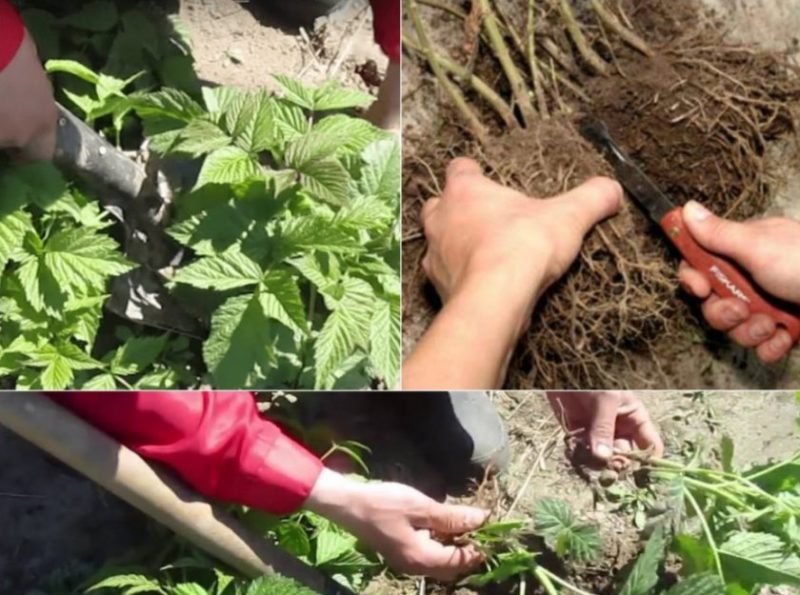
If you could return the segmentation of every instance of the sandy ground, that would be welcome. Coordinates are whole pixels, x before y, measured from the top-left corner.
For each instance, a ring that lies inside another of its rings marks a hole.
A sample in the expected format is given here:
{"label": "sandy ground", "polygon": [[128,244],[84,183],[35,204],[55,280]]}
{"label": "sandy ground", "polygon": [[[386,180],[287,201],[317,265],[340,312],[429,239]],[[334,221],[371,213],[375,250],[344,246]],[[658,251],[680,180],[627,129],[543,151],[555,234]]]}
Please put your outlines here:
{"label": "sandy ground", "polygon": [[[139,513],[4,430],[0,428],[0,514],[5,526],[0,535],[0,593],[32,595],[36,586],[48,595],[59,595],[72,592],[56,588],[60,583],[75,584],[105,563],[135,554],[137,549],[154,542],[152,527]],[[541,392],[499,392],[491,394],[511,437],[511,464],[499,483],[499,510],[506,510],[517,499],[514,516],[528,516],[539,498],[556,495],[566,498],[577,514],[600,525],[607,558],[593,571],[602,574],[593,581],[608,580],[608,570],[634,554],[640,540],[629,516],[615,513],[597,497],[591,480],[579,475],[564,455],[563,436]],[[682,393],[674,391],[642,394],[646,404],[662,430],[669,456],[679,456],[690,444],[716,445],[724,434],[733,436],[736,444],[735,463],[742,466],[792,454],[799,446],[795,420],[800,412],[793,393]],[[373,446],[375,455],[369,464],[376,475],[415,484],[433,494],[441,490],[443,480],[410,438],[392,426],[393,397],[347,400],[333,396],[333,409],[347,412],[347,423],[325,423],[324,433],[362,440]],[[379,577],[366,593],[396,595],[419,592],[416,581],[392,581]],[[443,593],[442,587],[431,584],[426,592]],[[473,592],[462,590],[459,595]]]}
{"label": "sandy ground", "polygon": [[[690,345],[663,345],[658,355],[659,365],[654,366],[650,356],[631,355],[632,365],[640,376],[651,379],[648,385],[624,383],[633,388],[664,388],[666,373],[670,387],[678,389],[712,388],[716,389],[783,390],[795,388],[800,377],[800,350],[777,366],[766,366],[760,363],[751,351],[736,346],[723,337],[706,336],[703,326],[698,326],[696,338]],[[800,28],[800,0],[773,2],[769,0],[701,0],[705,5],[723,17],[729,27],[731,39],[755,44],[769,50],[784,50],[797,47]],[[440,104],[449,102],[433,85],[431,74],[420,70],[416,60],[404,60],[404,143],[409,147],[426,145],[432,131],[439,130],[444,122],[454,117],[451,112],[440,110]],[[787,163],[788,146],[775,144],[770,149],[774,194],[772,205],[766,214],[791,217],[800,220],[800,168]],[[405,310],[404,314],[403,351],[407,356],[432,321],[426,312]],[[429,10],[425,13],[429,19],[429,34],[441,44],[452,37],[461,38],[464,32],[457,28],[456,20],[442,15],[441,11]],[[419,274],[415,263],[405,263],[404,274]],[[405,196],[403,200],[416,202],[420,207],[427,196]],[[621,379],[629,378],[629,367],[613,371]],[[420,235],[406,233],[406,241],[420,242]],[[432,173],[429,185],[434,193],[437,184]]]}
{"label": "sandy ground", "polygon": [[335,77],[348,85],[368,90],[367,86],[355,71],[356,67],[372,59],[383,73],[387,61],[380,49],[373,41],[372,13],[366,0],[344,0],[333,14],[319,18],[313,27],[291,27],[254,1],[246,2],[231,0],[181,0],[179,15],[191,34],[198,73],[201,79],[217,83],[251,87],[272,87],[271,74],[282,74],[300,79],[311,85],[317,85]]}

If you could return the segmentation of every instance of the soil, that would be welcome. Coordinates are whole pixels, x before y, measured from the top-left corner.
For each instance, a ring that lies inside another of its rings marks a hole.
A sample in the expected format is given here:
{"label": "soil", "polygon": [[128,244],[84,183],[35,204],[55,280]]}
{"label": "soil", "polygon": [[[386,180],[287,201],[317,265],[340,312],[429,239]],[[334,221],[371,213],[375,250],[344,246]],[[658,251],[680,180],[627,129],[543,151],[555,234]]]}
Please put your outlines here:
{"label": "soil", "polygon": [[336,77],[348,86],[368,90],[375,87],[367,84],[356,70],[373,61],[383,74],[387,61],[379,47],[373,42],[372,13],[366,0],[344,0],[332,14],[319,17],[312,25],[287,20],[276,6],[281,4],[292,5],[291,1],[280,3],[227,0],[182,0],[178,15],[191,34],[197,71],[201,79],[216,83],[246,87],[265,87],[275,90],[270,76],[280,74],[300,79],[310,85],[318,85]]}
{"label": "soil", "polygon": [[[616,43],[608,51],[614,70],[608,78],[581,75],[581,85],[593,100],[590,107],[569,96],[571,116],[504,133],[500,121],[493,122],[494,137],[483,145],[471,140],[430,77],[413,58],[405,61],[405,142],[404,353],[408,353],[430,323],[438,305],[418,266],[425,248],[417,217],[422,200],[440,191],[437,180],[447,160],[460,153],[476,157],[494,178],[536,197],[550,196],[608,169],[575,132],[574,119],[587,112],[605,119],[617,140],[678,203],[697,198],[716,211],[741,220],[766,212],[796,214],[800,201],[785,189],[798,185],[797,158],[791,136],[794,109],[800,104],[800,86],[777,66],[774,56],[751,49],[708,51],[723,44],[719,24],[705,30],[695,2],[653,2],[630,4],[629,16],[657,53],[652,60]],[[628,203],[621,216],[603,225],[590,238],[572,272],[540,302],[529,335],[523,339],[511,366],[507,386],[514,389],[595,387],[758,388],[791,387],[799,359],[768,368],[703,325],[696,304],[678,288],[675,272],[679,259],[637,207]],[[468,37],[452,16],[422,6],[433,42],[464,63],[459,41]],[[726,97],[739,92],[754,93],[756,111],[740,118]],[[490,60],[477,61],[476,73],[505,93]],[[741,4],[720,2],[716,7],[733,23]],[[521,31],[525,21],[505,2],[506,17]],[[480,101],[475,101],[488,121],[494,117]],[[747,3],[750,18],[761,3]]]}
{"label": "soil", "polygon": [[[37,590],[48,595],[72,594],[71,588],[110,561],[131,561],[142,549],[166,543],[165,534],[154,537],[154,525],[137,512],[0,427],[0,517],[5,520],[0,539],[0,592],[32,595]],[[571,578],[593,593],[606,594],[616,572],[640,552],[641,538],[630,513],[617,511],[599,496],[597,473],[574,467],[565,456],[565,439],[542,393],[530,392],[498,392],[491,394],[510,436],[511,461],[507,472],[500,477],[497,514],[504,514],[516,500],[512,517],[528,517],[541,497],[564,497],[578,516],[599,526],[606,556],[590,567],[572,571]],[[691,444],[713,448],[724,434],[735,439],[735,465],[742,467],[792,455],[798,447],[796,421],[800,409],[793,393],[709,393],[648,392],[642,395],[666,442],[668,456],[680,456]],[[306,407],[306,421],[317,419],[309,438],[312,443],[331,437],[358,438],[373,447],[374,456],[369,462],[373,475],[414,485],[441,498],[444,481],[410,438],[397,430],[392,396],[378,399],[340,393],[334,407],[326,407],[338,415],[320,420],[323,398]],[[421,593],[490,594],[465,588],[454,589],[430,583],[421,591],[419,581],[395,579],[385,575],[374,580],[364,593],[375,595],[401,595]],[[491,593],[507,594],[511,591],[494,589]]]}

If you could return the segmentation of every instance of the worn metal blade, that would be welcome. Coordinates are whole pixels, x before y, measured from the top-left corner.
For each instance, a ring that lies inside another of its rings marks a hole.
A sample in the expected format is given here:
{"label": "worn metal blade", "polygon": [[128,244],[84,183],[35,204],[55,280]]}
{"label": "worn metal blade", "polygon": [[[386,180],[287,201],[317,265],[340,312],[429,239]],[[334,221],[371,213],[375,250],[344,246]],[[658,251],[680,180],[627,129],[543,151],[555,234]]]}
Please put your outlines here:
{"label": "worn metal blade", "polygon": [[603,121],[595,119],[585,119],[580,124],[579,128],[582,135],[599,149],[614,170],[618,180],[627,191],[642,207],[651,219],[660,224],[664,217],[677,206],[668,196],[661,191],[620,147],[611,136],[607,126]]}
{"label": "worn metal blade", "polygon": [[114,280],[106,307],[116,314],[137,323],[196,337],[204,333],[201,324],[169,295],[160,271],[178,267],[184,257],[183,248],[164,231],[163,214],[167,206],[144,168],[108,142],[94,130],[60,105],[55,163],[74,179],[78,179],[98,195],[101,206],[120,223],[124,234],[123,244],[126,256],[141,267]]}

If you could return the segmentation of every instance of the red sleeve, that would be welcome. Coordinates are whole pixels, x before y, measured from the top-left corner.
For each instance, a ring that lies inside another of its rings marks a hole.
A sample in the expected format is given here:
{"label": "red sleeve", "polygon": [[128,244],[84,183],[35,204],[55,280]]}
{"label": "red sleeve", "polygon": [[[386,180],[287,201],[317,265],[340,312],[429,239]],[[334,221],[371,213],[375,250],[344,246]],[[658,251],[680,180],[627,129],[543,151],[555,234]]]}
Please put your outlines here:
{"label": "red sleeve", "polygon": [[19,15],[13,6],[6,0],[0,0],[0,71],[4,70],[12,60],[16,54],[24,38],[25,31],[23,23]]}
{"label": "red sleeve", "polygon": [[399,62],[401,50],[401,11],[400,0],[369,0],[372,6],[375,37],[376,42],[380,45],[384,53],[394,62]]}
{"label": "red sleeve", "polygon": [[186,482],[203,495],[216,499],[243,504],[277,514],[285,514],[296,510],[305,502],[323,466],[318,458],[282,432],[278,426],[261,418],[252,395],[246,392],[135,392],[121,393],[78,392],[54,394],[50,397],[146,458],[164,463],[178,473]]}

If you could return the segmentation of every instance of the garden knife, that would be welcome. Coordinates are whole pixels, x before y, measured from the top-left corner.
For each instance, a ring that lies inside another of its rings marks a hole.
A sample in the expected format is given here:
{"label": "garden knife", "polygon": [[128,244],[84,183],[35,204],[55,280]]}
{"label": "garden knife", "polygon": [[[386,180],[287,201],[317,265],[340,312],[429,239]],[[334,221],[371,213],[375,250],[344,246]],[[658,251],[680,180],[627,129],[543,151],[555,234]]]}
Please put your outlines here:
{"label": "garden knife", "polygon": [[166,290],[159,271],[174,269],[183,259],[183,250],[164,230],[161,218],[165,208],[165,202],[144,168],[108,142],[94,130],[59,104],[57,138],[54,163],[72,177],[80,180],[98,194],[102,207],[122,224],[126,257],[143,266],[114,280],[107,307],[118,315],[141,324],[174,331],[194,337],[201,336],[202,331],[196,318],[185,311]]}
{"label": "garden knife", "polygon": [[682,207],[677,205],[653,183],[612,138],[605,123],[595,119],[585,119],[580,126],[581,133],[598,148],[613,168],[619,181],[653,221],[657,223],[688,263],[706,277],[717,295],[724,298],[735,297],[745,302],[752,313],[762,313],[771,317],[778,325],[788,331],[795,343],[800,339],[800,313],[792,310],[792,306],[768,295],[757,286],[748,275],[731,262],[708,251],[695,241],[683,220]]}

